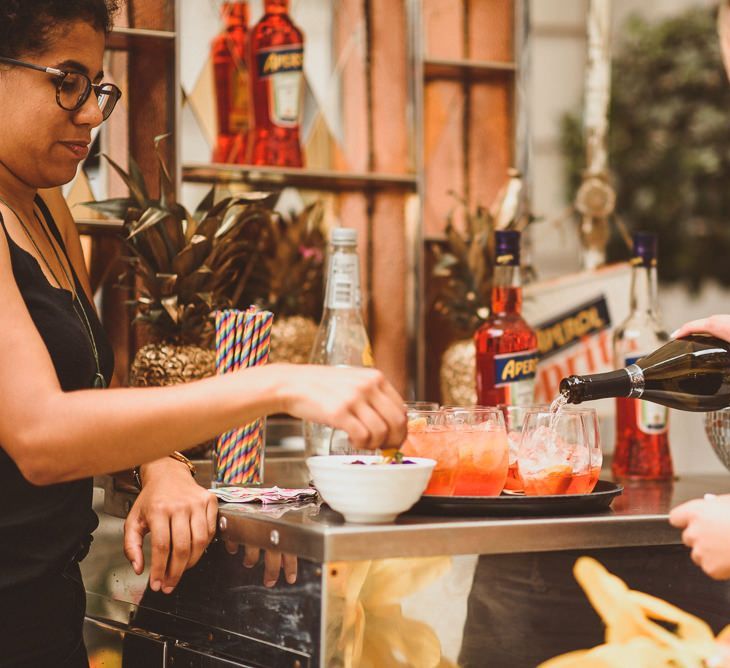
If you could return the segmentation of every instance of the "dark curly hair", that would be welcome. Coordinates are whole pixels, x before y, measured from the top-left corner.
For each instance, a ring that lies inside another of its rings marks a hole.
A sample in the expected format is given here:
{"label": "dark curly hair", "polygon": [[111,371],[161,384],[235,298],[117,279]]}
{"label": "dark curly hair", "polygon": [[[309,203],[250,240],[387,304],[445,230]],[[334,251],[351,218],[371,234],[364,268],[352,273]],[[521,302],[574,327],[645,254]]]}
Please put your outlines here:
{"label": "dark curly hair", "polygon": [[33,54],[42,52],[49,44],[49,38],[58,24],[78,20],[86,21],[96,29],[105,33],[110,31],[112,26],[112,18],[119,6],[119,0],[0,0],[0,56],[13,58],[23,54]]}

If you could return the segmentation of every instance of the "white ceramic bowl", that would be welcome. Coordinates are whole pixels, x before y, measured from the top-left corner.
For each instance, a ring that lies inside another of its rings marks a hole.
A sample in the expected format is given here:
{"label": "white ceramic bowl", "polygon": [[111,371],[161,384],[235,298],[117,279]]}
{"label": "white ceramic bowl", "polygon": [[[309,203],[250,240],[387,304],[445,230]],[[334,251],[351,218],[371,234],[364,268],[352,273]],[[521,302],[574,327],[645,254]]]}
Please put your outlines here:
{"label": "white ceramic bowl", "polygon": [[[347,521],[359,523],[379,523],[392,522],[398,514],[406,511],[416,503],[425,489],[436,462],[430,458],[406,457],[413,464],[392,464],[374,465],[369,462],[380,462],[383,457],[371,455],[332,455],[309,457],[307,464],[315,486],[322,497],[333,509],[343,514]],[[355,460],[365,461],[365,465],[350,464]]]}

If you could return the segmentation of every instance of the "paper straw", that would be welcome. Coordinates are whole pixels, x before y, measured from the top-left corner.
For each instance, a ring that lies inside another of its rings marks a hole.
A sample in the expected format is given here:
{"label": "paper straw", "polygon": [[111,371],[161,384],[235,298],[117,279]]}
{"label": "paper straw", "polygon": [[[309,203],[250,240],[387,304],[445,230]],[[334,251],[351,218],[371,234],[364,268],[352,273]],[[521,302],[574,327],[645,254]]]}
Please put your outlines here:
{"label": "paper straw", "polygon": [[[254,449],[253,432],[255,425],[255,421],[244,426],[236,435],[236,444],[235,448],[239,454],[231,468],[233,477],[248,480],[252,477],[253,472],[252,470],[255,457]],[[245,361],[247,367],[254,366],[259,342],[263,319],[263,314],[259,313],[251,313],[251,319],[253,322],[253,330],[249,354]]]}
{"label": "paper straw", "polygon": [[[253,306],[244,311],[225,312],[219,317],[216,313],[216,360],[218,373],[225,373],[238,369],[266,364],[269,356],[273,313],[266,311],[259,311]],[[260,482],[262,452],[263,422],[260,418],[248,424],[225,433],[219,438],[217,452],[217,479],[222,482],[232,484]]]}
{"label": "paper straw", "polygon": [[[218,458],[218,476],[224,475],[226,478],[225,482],[233,482],[230,478],[232,474],[234,461],[238,449],[237,445],[240,440],[240,434],[241,428],[226,432],[225,437],[219,440],[220,446]],[[239,312],[240,317],[239,321],[243,326],[239,328],[241,332],[241,345],[237,364],[237,368],[241,368],[245,367],[250,354],[253,336],[254,320],[253,314],[249,308],[247,312]]]}

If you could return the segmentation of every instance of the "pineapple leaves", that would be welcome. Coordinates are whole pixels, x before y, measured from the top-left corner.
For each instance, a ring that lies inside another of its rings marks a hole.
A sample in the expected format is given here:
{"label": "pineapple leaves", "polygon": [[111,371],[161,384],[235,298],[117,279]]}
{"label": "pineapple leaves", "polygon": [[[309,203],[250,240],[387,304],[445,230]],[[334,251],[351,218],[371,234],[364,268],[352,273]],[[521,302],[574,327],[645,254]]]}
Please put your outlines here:
{"label": "pineapple leaves", "polygon": [[[440,254],[440,256],[433,268],[433,275],[441,277],[449,277],[449,270],[456,265],[459,261],[457,257],[450,253],[440,253],[440,249],[434,251]],[[435,248],[438,249],[437,245]]]}
{"label": "pineapple leaves", "polygon": [[128,197],[126,198],[114,198],[102,201],[91,201],[79,203],[79,206],[83,206],[98,212],[108,218],[117,218],[126,221],[129,213],[139,212],[137,215],[142,212],[136,206],[136,200]]}
{"label": "pineapple leaves", "polygon": [[139,208],[146,209],[148,205],[148,196],[145,183],[139,167],[132,157],[129,158],[130,166],[130,173],[126,172],[113,160],[105,153],[103,156],[122,179],[129,190],[132,197],[136,202]]}
{"label": "pineapple leaves", "polygon": [[123,219],[128,268],[127,289],[130,275],[134,276],[134,293],[130,303],[135,309],[135,321],[145,324],[155,339],[207,345],[214,329],[210,315],[214,309],[228,307],[244,308],[253,303],[275,310],[277,315],[300,314],[318,318],[322,300],[325,240],[324,207],[318,203],[307,206],[301,213],[283,216],[273,210],[277,195],[269,192],[242,192],[216,201],[216,188],[210,189],[191,215],[176,199],[174,179],[164,160],[164,143],[169,135],[155,137],[155,150],[159,167],[159,199],[150,199],[140,166],[130,157],[128,173],[109,157],[104,156],[129,189],[129,196],[85,204],[103,215]]}
{"label": "pineapple leaves", "polygon": [[193,219],[199,223],[204,217],[207,214],[212,210],[215,198],[215,185],[208,192],[198,205],[193,215]]}
{"label": "pineapple leaves", "polygon": [[[454,208],[448,215],[444,241],[430,243],[427,247],[431,257],[432,274],[435,291],[430,306],[436,313],[449,320],[456,329],[465,334],[473,332],[489,311],[491,285],[494,269],[494,229],[523,229],[531,219],[521,191],[521,182],[517,173],[512,173],[490,210],[480,205],[470,210],[467,200],[452,193],[456,202]],[[454,221],[458,212],[463,223],[458,228]]]}
{"label": "pineapple leaves", "polygon": [[162,208],[171,208],[175,203],[175,189],[174,184],[162,155],[160,146],[162,142],[170,137],[171,133],[155,136],[154,140],[155,152],[157,157],[159,168],[159,174],[160,204]]}
{"label": "pineapple leaves", "polygon": [[196,268],[200,267],[201,263],[207,258],[211,251],[212,247],[211,241],[207,238],[201,235],[194,235],[189,244],[182,249],[172,260],[172,271],[179,276],[184,277],[192,273]]}
{"label": "pineapple leaves", "polygon": [[177,294],[162,298],[161,303],[165,311],[176,325],[180,320],[180,310],[178,304],[178,298]]}
{"label": "pineapple leaves", "polygon": [[131,240],[138,235],[152,227],[169,216],[169,211],[155,207],[149,207],[145,211],[131,231],[126,239]]}

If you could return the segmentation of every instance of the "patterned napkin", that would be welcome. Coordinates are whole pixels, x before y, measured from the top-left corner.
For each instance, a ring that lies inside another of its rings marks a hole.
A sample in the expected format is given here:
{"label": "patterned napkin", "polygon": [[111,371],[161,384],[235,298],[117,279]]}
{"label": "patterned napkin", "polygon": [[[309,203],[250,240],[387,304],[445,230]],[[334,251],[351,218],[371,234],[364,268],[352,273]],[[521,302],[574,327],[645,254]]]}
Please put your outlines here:
{"label": "patterned napkin", "polygon": [[217,496],[221,501],[229,503],[242,503],[259,502],[263,504],[279,504],[291,502],[312,501],[316,499],[317,493],[314,488],[300,489],[291,489],[275,487],[266,488],[254,487],[247,488],[231,486],[214,488],[208,490]]}

